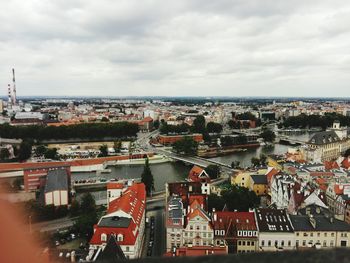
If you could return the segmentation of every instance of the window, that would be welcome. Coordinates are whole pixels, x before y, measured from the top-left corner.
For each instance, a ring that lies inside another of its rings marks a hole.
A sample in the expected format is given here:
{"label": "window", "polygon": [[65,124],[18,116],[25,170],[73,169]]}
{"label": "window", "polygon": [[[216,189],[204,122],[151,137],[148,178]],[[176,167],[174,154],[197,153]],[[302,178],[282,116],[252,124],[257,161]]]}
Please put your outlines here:
{"label": "window", "polygon": [[264,240],[262,240],[261,245],[264,246],[265,244]]}
{"label": "window", "polygon": [[238,245],[241,245],[241,241],[238,241]]}
{"label": "window", "polygon": [[334,237],[334,233],[332,231],[331,236],[332,237]]}
{"label": "window", "polygon": [[306,246],[306,240],[303,240],[302,245],[305,246]]}
{"label": "window", "polygon": [[118,234],[117,239],[117,241],[123,241],[123,235],[122,234]]}
{"label": "window", "polygon": [[246,244],[246,242],[244,241],[242,241],[242,245],[245,246]]}
{"label": "window", "polygon": [[107,240],[107,235],[104,233],[102,233],[101,236],[101,242],[106,242]]}
{"label": "window", "polygon": [[343,241],[345,240],[341,241],[341,247],[346,247],[347,245],[347,241]]}
{"label": "window", "polygon": [[284,241],[282,239],[281,244],[281,246],[284,246]]}
{"label": "window", "polygon": [[206,230],[206,226],[203,226],[203,230]]}
{"label": "window", "polygon": [[289,248],[291,245],[291,241],[289,239],[288,244]]}
{"label": "window", "polygon": [[247,246],[250,246],[250,241],[247,241]]}
{"label": "window", "polygon": [[323,241],[323,247],[327,247],[327,242],[325,241]]}
{"label": "window", "polygon": [[318,231],[317,236],[318,237],[320,237],[320,233]]}
{"label": "window", "polygon": [[278,241],[276,239],[274,243],[275,247],[279,246],[278,245]]}
{"label": "window", "polygon": [[330,243],[330,246],[333,247],[334,246],[334,242],[333,239]]}
{"label": "window", "polygon": [[268,241],[268,246],[271,246],[271,240]]}
{"label": "window", "polygon": [[300,246],[299,245],[299,240],[296,240],[296,247]]}
{"label": "window", "polygon": [[129,252],[129,246],[126,246],[126,251]]}

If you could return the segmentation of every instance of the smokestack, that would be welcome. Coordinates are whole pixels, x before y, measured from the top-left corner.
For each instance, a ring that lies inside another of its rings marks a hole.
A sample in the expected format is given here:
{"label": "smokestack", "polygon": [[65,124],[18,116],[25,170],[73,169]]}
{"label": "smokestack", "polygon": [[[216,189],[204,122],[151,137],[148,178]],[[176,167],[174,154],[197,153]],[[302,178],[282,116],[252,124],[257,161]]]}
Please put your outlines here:
{"label": "smokestack", "polygon": [[10,104],[12,100],[11,99],[11,88],[9,83],[8,86],[8,101]]}
{"label": "smokestack", "polygon": [[13,67],[12,71],[13,75],[13,96],[12,101],[14,106],[16,103],[16,91],[15,76],[15,70]]}

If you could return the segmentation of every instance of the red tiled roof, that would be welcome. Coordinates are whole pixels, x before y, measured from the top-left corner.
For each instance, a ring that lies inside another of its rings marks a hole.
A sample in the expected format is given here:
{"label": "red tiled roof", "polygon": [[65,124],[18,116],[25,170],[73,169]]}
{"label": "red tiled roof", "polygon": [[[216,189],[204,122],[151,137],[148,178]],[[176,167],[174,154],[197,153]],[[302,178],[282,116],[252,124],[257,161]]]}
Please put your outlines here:
{"label": "red tiled roof", "polygon": [[107,189],[122,189],[124,188],[124,184],[123,183],[113,182],[108,182],[107,185]]}
{"label": "red tiled roof", "polygon": [[112,213],[116,212],[121,211],[126,214],[130,215],[131,219],[130,223],[128,227],[102,227],[98,225],[94,226],[95,231],[93,236],[90,241],[90,244],[97,245],[102,244],[101,239],[101,234],[103,233],[108,235],[114,234],[118,235],[119,234],[123,234],[123,241],[117,241],[121,245],[134,245],[136,240],[139,233],[139,228],[142,222],[141,221],[145,212],[146,193],[145,189],[145,185],[142,183],[135,183],[125,191],[122,196],[110,202],[106,217],[114,215]]}
{"label": "red tiled roof", "polygon": [[253,230],[253,231],[257,230],[254,214],[253,212],[229,212],[217,211],[219,212],[215,212],[217,219],[212,221],[214,229],[217,230],[225,230],[228,236],[229,235],[233,235],[233,229],[240,230]]}
{"label": "red tiled roof", "polygon": [[310,172],[310,176],[317,177],[333,177],[334,175],[334,173],[330,172]]}
{"label": "red tiled roof", "polygon": [[208,176],[207,175],[204,169],[200,167],[195,165],[190,171],[189,174],[188,178],[190,181],[197,182],[210,182],[210,177]]}
{"label": "red tiled roof", "polygon": [[350,158],[348,157],[349,158],[344,158],[344,159],[341,163],[344,168],[349,169],[350,167]]}
{"label": "red tiled roof", "polygon": [[270,184],[273,177],[279,173],[280,171],[274,168],[272,168],[266,175],[267,180],[268,184]]}
{"label": "red tiled roof", "polygon": [[325,169],[330,170],[335,169],[339,169],[339,166],[337,162],[333,161],[334,162],[330,161],[325,161],[324,163]]}

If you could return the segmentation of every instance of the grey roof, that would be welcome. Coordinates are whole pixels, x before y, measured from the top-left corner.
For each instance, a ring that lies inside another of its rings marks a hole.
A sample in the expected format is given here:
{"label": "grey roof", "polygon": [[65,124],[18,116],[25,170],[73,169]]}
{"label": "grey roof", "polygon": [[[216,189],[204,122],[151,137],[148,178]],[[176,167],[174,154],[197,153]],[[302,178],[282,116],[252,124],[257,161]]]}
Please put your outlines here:
{"label": "grey roof", "polygon": [[267,184],[267,179],[266,175],[261,175],[257,174],[259,175],[251,175],[251,177],[254,182],[254,184]]}
{"label": "grey roof", "polygon": [[309,142],[311,144],[321,145],[324,144],[332,143],[336,141],[340,141],[340,139],[337,134],[333,131],[325,131],[321,132],[318,132],[313,134],[310,139]]}
{"label": "grey roof", "polygon": [[64,169],[57,169],[53,170],[49,170],[47,175],[45,189],[45,193],[54,191],[59,190],[67,190],[68,192],[68,175],[66,170]]}
{"label": "grey roof", "polygon": [[293,232],[293,226],[292,226],[287,214],[285,210],[277,209],[271,209],[267,208],[265,209],[257,209],[256,212],[256,217],[258,228],[260,232]]}
{"label": "grey roof", "polygon": [[171,198],[168,204],[168,215],[169,219],[181,219],[183,216],[182,211],[183,207],[182,203],[181,198],[177,197],[171,197]]}
{"label": "grey roof", "polygon": [[292,222],[295,231],[350,231],[350,225],[344,222],[331,217],[326,217],[325,215],[319,214],[320,215],[315,215],[310,218],[309,216],[305,215],[291,215],[290,218]]}
{"label": "grey roof", "polygon": [[98,226],[103,227],[108,227],[123,228],[127,228],[129,225],[131,221],[131,218],[122,217],[116,216],[106,216],[108,217],[103,217],[99,223]]}

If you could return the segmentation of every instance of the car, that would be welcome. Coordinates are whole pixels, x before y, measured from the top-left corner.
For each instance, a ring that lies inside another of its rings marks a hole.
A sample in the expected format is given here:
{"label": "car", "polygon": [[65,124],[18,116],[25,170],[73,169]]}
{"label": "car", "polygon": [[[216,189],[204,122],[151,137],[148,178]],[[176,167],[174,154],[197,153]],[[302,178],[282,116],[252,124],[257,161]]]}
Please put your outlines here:
{"label": "car", "polygon": [[148,245],[148,247],[153,247],[153,241],[150,241]]}
{"label": "car", "polygon": [[60,245],[60,242],[59,241],[55,241],[55,245],[58,246]]}

